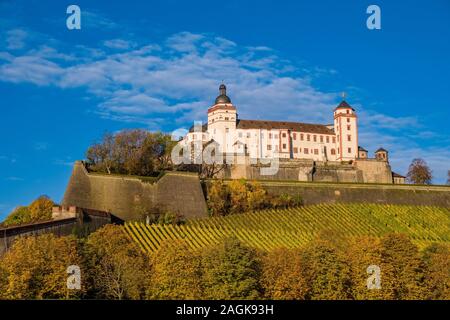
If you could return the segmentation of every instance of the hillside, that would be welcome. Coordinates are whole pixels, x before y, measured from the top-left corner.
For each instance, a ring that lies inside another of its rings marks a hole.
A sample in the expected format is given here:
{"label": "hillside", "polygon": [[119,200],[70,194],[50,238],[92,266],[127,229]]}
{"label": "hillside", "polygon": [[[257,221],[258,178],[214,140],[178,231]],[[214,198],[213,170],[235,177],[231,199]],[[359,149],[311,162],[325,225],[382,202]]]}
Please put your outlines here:
{"label": "hillside", "polygon": [[283,210],[270,210],[223,217],[205,218],[189,220],[186,224],[178,226],[168,225],[148,225],[138,222],[127,223],[124,227],[126,231],[145,251],[152,252],[156,251],[162,242],[167,239],[186,239],[192,248],[199,248],[214,244],[224,237],[233,235],[248,245],[268,251],[278,247],[285,247],[289,248],[300,247],[312,239],[322,230],[337,230],[350,237],[355,236],[369,235],[378,237],[387,233],[396,232],[407,234],[419,247],[423,247],[432,242],[445,242],[450,241],[450,209],[441,207],[396,205],[366,204],[322,204]]}

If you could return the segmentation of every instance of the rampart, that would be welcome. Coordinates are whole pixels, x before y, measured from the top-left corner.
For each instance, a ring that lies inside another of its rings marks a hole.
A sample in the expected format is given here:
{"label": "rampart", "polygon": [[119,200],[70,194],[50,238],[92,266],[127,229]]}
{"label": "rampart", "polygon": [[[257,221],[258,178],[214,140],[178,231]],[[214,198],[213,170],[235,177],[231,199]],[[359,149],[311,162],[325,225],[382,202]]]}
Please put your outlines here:
{"label": "rampart", "polygon": [[107,211],[125,221],[142,219],[144,214],[156,208],[188,217],[198,217],[207,215],[206,202],[198,174],[183,172],[168,172],[156,181],[138,177],[88,173],[82,161],[76,161],[62,203],[66,206],[75,206]]}

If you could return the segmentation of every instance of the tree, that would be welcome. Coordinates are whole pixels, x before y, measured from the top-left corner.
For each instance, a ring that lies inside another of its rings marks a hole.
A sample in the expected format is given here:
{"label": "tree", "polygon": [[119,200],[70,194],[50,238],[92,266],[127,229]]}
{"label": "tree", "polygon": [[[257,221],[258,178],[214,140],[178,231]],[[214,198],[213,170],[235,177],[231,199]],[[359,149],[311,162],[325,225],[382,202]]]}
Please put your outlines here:
{"label": "tree", "polygon": [[7,217],[3,223],[4,226],[11,226],[30,223],[33,222],[50,220],[52,217],[52,209],[55,204],[52,200],[47,197],[48,196],[43,195],[38,198],[32,202],[29,206],[20,206],[14,209],[12,213]]}
{"label": "tree", "polygon": [[450,185],[450,170],[448,170],[447,175],[447,185]]}
{"label": "tree", "polygon": [[432,178],[432,172],[425,161],[423,159],[417,158],[412,161],[412,162],[409,167],[407,175],[407,178],[410,183],[417,184],[431,184]]}
{"label": "tree", "polygon": [[218,216],[227,215],[229,208],[229,193],[227,187],[221,179],[212,181],[208,191],[208,198],[207,202],[210,213],[213,216]]}
{"label": "tree", "polygon": [[350,267],[352,293],[353,298],[359,300],[364,300],[383,299],[383,283],[386,279],[386,274],[384,274],[383,269],[380,276],[381,284],[381,289],[375,289],[377,288],[368,289],[367,282],[370,275],[367,271],[369,266],[377,266],[381,268],[382,264],[380,239],[372,237],[364,236],[360,237],[352,238],[349,242],[346,250],[346,254]]}
{"label": "tree", "polygon": [[150,265],[147,257],[134,242],[130,240],[124,231],[121,226],[111,225],[107,225],[92,233],[87,239],[84,253],[88,270],[88,280],[92,289],[90,293],[97,298],[118,299],[139,299],[143,297],[148,284]]}
{"label": "tree", "polygon": [[381,264],[380,266],[382,274],[382,294],[384,299],[400,300],[415,299],[423,299],[426,295],[424,280],[425,279],[426,267],[420,257],[418,249],[406,235],[393,233],[385,235],[381,240]]}
{"label": "tree", "polygon": [[20,207],[15,208],[12,213],[10,213],[2,224],[6,227],[23,224],[28,223],[32,220],[31,218],[31,214],[29,209],[28,206],[18,206]]}
{"label": "tree", "polygon": [[32,220],[35,221],[50,220],[52,217],[52,209],[55,204],[51,199],[44,195],[45,196],[41,196],[30,204],[29,208]]}
{"label": "tree", "polygon": [[427,268],[426,271],[425,282],[428,290],[426,299],[450,300],[450,246],[447,244],[437,244],[435,243],[425,248],[423,255],[423,259]]}
{"label": "tree", "polygon": [[246,181],[243,179],[239,180],[233,180],[228,184],[228,188],[230,193],[230,214],[236,214],[243,213],[248,211],[247,188]]}
{"label": "tree", "polygon": [[297,249],[291,249],[281,248],[269,252],[263,257],[262,264],[261,283],[264,293],[264,297],[268,299],[279,299],[302,300],[306,298],[306,294],[308,291],[306,280],[304,276],[305,266],[301,255],[301,251]]}
{"label": "tree", "polygon": [[172,149],[175,145],[177,141],[172,141],[171,136],[160,132],[151,133],[145,130],[135,129],[133,130],[124,130],[113,135],[109,133],[105,134],[102,141],[94,144],[88,148],[86,155],[88,169],[95,172],[135,175],[146,176],[151,176],[160,171],[172,169],[171,153]]}
{"label": "tree", "polygon": [[259,297],[261,289],[259,284],[260,270],[260,261],[255,250],[245,246],[241,242],[235,238],[228,238],[219,244],[204,251],[202,260],[203,270],[204,298],[209,299],[255,299]]}
{"label": "tree", "polygon": [[152,299],[177,299],[175,300],[188,299],[193,300],[202,298],[201,277],[201,261],[199,253],[194,251],[183,241],[167,241],[162,243],[161,247],[152,257],[152,263],[151,284],[147,292],[147,298]]}
{"label": "tree", "polygon": [[306,299],[323,300],[334,300],[351,299],[352,295],[350,266],[344,250],[346,244],[339,233],[331,231],[324,231],[318,235],[316,239],[305,246],[302,253],[303,257],[306,283],[309,290],[306,294]]}
{"label": "tree", "polygon": [[0,283],[3,282],[3,289],[0,293],[0,298],[11,299],[66,299],[78,297],[85,289],[82,281],[82,291],[72,290],[67,288],[67,279],[69,275],[67,272],[67,268],[72,265],[82,266],[82,261],[78,251],[77,240],[73,237],[57,237],[52,234],[45,234],[38,236],[21,237],[17,239],[9,251],[4,255],[0,261]]}

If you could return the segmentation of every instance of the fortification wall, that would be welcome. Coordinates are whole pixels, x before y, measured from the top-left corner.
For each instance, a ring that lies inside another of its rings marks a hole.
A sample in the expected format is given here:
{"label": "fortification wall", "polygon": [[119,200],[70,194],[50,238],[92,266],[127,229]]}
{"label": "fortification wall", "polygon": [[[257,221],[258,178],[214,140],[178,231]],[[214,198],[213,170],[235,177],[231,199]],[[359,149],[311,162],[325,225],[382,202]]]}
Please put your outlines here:
{"label": "fortification wall", "polygon": [[51,233],[55,234],[57,236],[65,236],[73,234],[86,235],[96,230],[106,224],[111,223],[111,216],[101,216],[85,214],[79,217],[60,219],[23,225],[0,229],[0,255],[4,254],[13,244],[14,241],[21,237]]}
{"label": "fortification wall", "polygon": [[82,161],[77,161],[74,166],[72,174],[61,205],[67,206],[74,205],[80,207],[107,211],[125,221],[142,219],[142,214],[154,208],[158,208],[180,214],[188,217],[205,216],[207,212],[206,204],[198,175],[193,173],[173,172],[167,173],[155,183],[147,182],[135,177],[98,174],[88,173]]}
{"label": "fortification wall", "polygon": [[[278,195],[282,194],[299,195],[302,197],[306,205],[324,203],[373,203],[394,204],[417,205],[428,205],[435,206],[450,207],[450,187],[440,186],[422,186],[400,185],[351,184],[339,183],[289,182],[291,181],[259,181],[269,194]],[[207,187],[211,183],[207,181]]]}
{"label": "fortification wall", "polygon": [[253,165],[251,160],[247,158],[243,164],[234,164],[230,166],[222,173],[222,177],[234,179],[244,178],[252,180],[281,180],[302,181],[325,182],[371,183],[392,183],[392,174],[390,166],[387,162],[373,159],[361,159],[349,164],[338,162],[324,162],[302,159],[279,159],[278,169],[275,174],[269,175],[262,174],[261,169],[265,167],[268,168],[268,164],[257,163],[255,159]]}

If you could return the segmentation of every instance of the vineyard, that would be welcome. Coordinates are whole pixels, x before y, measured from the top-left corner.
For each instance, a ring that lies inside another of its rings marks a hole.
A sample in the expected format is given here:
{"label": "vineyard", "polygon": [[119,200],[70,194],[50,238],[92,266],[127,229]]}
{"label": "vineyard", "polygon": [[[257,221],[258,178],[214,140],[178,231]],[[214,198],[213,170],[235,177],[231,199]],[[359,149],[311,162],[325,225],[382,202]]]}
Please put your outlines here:
{"label": "vineyard", "polygon": [[188,220],[184,225],[149,225],[139,222],[131,222],[126,224],[124,228],[131,238],[139,244],[144,251],[151,252],[156,251],[164,240],[184,239],[192,248],[197,249],[217,243],[226,236],[234,236],[247,245],[268,251],[278,247],[295,248],[303,245],[314,238],[321,230],[337,230],[350,237],[363,235],[378,236],[392,232],[406,233],[419,247],[423,247],[433,242],[443,242],[450,241],[450,210],[446,208],[425,206],[387,205],[371,204],[323,204],[280,210],[269,210],[222,217],[216,217]]}

